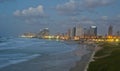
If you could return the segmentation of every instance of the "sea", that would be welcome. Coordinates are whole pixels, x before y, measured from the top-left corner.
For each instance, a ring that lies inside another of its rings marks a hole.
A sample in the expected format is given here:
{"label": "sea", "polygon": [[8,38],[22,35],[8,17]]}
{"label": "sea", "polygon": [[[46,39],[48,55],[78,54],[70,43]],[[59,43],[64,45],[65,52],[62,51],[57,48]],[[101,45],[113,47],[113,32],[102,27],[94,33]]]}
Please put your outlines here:
{"label": "sea", "polygon": [[[65,71],[69,71],[70,68],[75,66],[76,61],[78,61],[82,58],[81,57],[88,53],[90,52],[85,47],[87,46],[76,43],[74,41],[70,41],[54,40],[49,40],[34,38],[21,38],[15,37],[17,38],[13,37],[15,38],[11,37],[10,38],[2,37],[1,37],[0,40],[0,70],[9,67],[13,66],[13,67],[23,63],[26,62],[31,62],[36,59],[38,58],[42,60],[39,60],[39,62],[33,62],[33,67],[34,65],[35,67],[36,63],[40,63],[36,65],[41,65],[38,70],[41,71],[56,71],[54,70],[60,71],[58,70]],[[10,70],[9,68],[9,71],[16,71],[14,70]],[[15,70],[18,71],[20,70]],[[25,71],[27,71],[26,69]]]}

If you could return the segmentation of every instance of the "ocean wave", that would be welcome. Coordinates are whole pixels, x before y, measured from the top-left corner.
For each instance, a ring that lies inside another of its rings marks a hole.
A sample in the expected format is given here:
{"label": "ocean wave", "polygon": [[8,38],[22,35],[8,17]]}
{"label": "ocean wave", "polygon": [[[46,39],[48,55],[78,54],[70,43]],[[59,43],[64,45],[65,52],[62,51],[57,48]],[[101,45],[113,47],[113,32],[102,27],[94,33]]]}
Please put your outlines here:
{"label": "ocean wave", "polygon": [[[0,62],[1,64],[0,64],[0,68],[2,68],[14,64],[20,63],[25,61],[28,61],[37,57],[36,57],[41,56],[40,54],[33,54],[34,55],[26,56],[26,57],[22,57],[18,59],[9,59],[8,60],[4,58],[0,59]],[[2,62],[2,63],[1,62]]]}
{"label": "ocean wave", "polygon": [[40,46],[45,45],[46,45],[47,42],[46,41],[42,41],[37,39],[30,39],[16,38],[17,39],[13,38],[15,39],[10,39],[6,42],[0,43],[0,50],[11,49],[22,48],[31,47],[35,45],[42,45]]}
{"label": "ocean wave", "polygon": [[67,52],[69,56],[70,54],[68,53],[71,53],[76,50],[77,46],[73,44],[74,45],[68,45],[63,42],[61,42],[50,40],[52,41],[48,40],[38,39],[34,39],[18,38],[12,38],[14,39],[10,39],[6,42],[1,44],[0,42],[0,68],[2,68],[10,65],[19,63],[25,61],[27,61],[41,55],[42,53],[42,56],[46,55],[50,56],[48,55],[52,56],[53,54],[53,56],[58,54],[59,56],[61,53],[61,57],[63,54],[67,54]]}

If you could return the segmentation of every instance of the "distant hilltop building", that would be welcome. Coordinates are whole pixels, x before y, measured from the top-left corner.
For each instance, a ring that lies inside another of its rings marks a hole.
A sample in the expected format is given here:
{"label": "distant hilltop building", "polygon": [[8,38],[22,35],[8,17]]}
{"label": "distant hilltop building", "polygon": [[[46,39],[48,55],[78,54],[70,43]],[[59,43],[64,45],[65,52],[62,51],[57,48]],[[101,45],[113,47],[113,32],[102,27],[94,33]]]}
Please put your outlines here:
{"label": "distant hilltop building", "polygon": [[111,24],[108,29],[108,36],[112,36],[113,34],[113,26]]}

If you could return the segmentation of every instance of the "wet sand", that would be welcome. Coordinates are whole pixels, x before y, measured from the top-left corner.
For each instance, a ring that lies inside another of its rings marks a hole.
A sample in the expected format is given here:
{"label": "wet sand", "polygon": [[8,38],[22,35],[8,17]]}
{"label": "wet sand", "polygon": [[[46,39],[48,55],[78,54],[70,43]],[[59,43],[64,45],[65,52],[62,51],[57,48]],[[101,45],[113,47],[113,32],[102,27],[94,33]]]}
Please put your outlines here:
{"label": "wet sand", "polygon": [[89,63],[91,60],[91,58],[95,51],[93,50],[95,49],[94,46],[87,46],[87,48],[90,52],[87,54],[83,56],[82,57],[80,61],[76,62],[76,63],[75,67],[71,68],[70,71],[87,71],[87,66],[88,68]]}

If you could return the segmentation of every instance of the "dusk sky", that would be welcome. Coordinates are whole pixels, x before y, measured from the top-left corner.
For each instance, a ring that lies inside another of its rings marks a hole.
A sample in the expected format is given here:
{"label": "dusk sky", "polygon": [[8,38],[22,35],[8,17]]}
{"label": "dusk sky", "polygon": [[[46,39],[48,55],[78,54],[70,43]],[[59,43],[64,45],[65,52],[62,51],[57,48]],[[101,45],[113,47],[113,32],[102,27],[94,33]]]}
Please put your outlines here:
{"label": "dusk sky", "polygon": [[101,34],[105,34],[107,33],[107,29],[110,24],[113,25],[114,29],[114,31],[118,31],[120,26],[120,0],[0,0],[0,35],[18,35],[25,32],[39,32],[41,28],[42,29],[45,28],[49,28],[52,34],[59,32],[61,33],[67,31],[67,29],[79,24],[83,27],[86,28],[86,27],[89,28],[89,26],[96,25],[98,28],[98,33]]}

